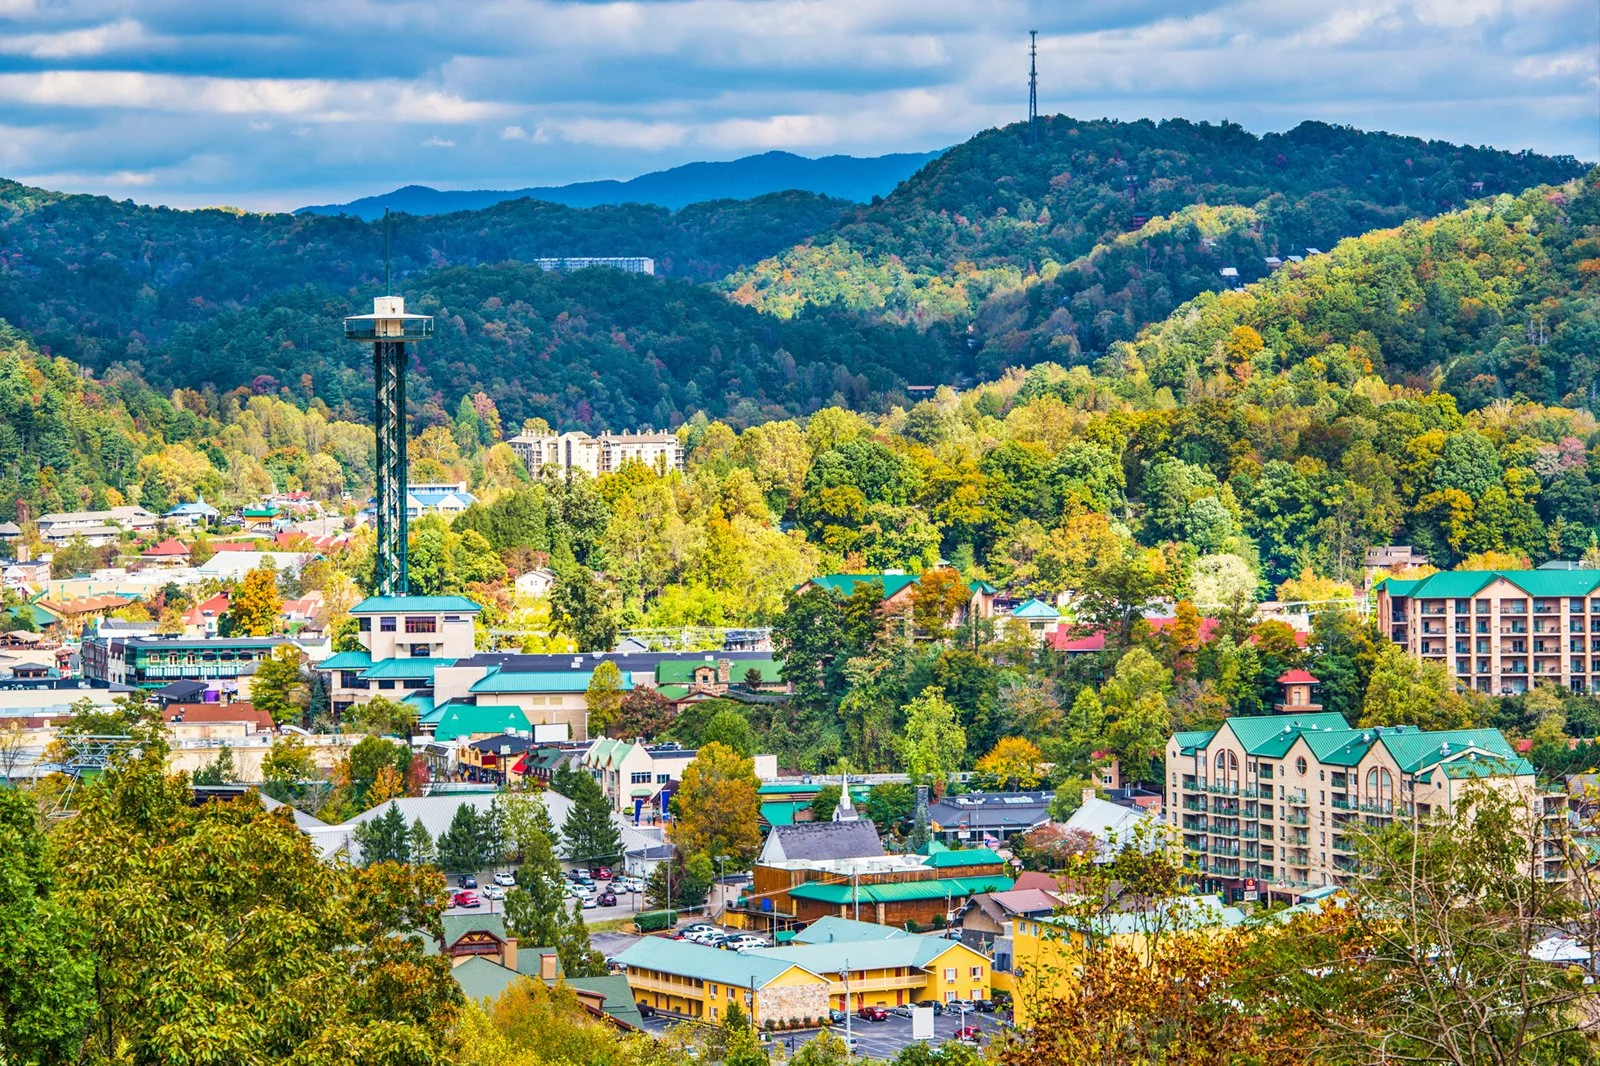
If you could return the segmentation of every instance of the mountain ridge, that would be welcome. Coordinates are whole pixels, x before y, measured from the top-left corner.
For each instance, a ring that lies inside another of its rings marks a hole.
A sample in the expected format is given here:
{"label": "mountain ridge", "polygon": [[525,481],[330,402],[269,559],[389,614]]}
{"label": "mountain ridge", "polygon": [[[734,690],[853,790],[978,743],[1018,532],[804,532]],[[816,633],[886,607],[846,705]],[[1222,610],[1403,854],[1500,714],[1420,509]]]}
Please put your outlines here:
{"label": "mountain ridge", "polygon": [[770,193],[794,190],[862,203],[890,192],[897,184],[943,153],[893,153],[871,157],[836,155],[813,158],[776,150],[727,161],[698,161],[624,180],[609,179],[511,190],[442,190],[417,184],[339,204],[312,205],[295,209],[294,214],[352,215],[369,221],[382,216],[385,208],[414,215],[434,215],[481,209],[511,200],[532,199],[581,208],[628,203],[650,204],[676,210],[690,204],[723,199],[749,199]]}

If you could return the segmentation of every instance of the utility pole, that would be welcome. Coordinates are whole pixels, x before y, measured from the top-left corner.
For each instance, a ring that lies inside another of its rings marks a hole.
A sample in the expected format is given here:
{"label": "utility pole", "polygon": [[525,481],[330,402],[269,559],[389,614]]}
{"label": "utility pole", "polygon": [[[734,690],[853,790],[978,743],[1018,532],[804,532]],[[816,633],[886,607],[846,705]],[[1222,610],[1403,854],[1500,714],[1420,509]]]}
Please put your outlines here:
{"label": "utility pole", "polygon": [[850,974],[848,959],[844,959],[841,972],[845,987],[845,998],[844,1002],[846,1026],[847,1064],[853,1060],[853,1035],[851,999],[849,986]]}
{"label": "utility pole", "polygon": [[1036,30],[1030,30],[1030,64],[1029,87],[1028,120],[1028,145],[1037,147],[1038,141],[1037,118],[1037,101]]}

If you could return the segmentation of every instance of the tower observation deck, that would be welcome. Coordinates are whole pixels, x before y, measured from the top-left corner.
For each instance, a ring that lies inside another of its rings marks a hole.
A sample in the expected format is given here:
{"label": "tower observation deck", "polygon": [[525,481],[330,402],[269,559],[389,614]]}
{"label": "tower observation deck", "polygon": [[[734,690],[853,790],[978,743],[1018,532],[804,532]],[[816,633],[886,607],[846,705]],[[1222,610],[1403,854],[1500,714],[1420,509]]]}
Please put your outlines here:
{"label": "tower observation deck", "polygon": [[407,549],[408,539],[407,484],[408,480],[406,394],[407,343],[431,339],[433,328],[432,316],[406,313],[402,296],[375,297],[373,314],[345,317],[344,330],[346,339],[372,344],[375,387],[375,423],[377,448],[375,585],[377,595],[405,595],[408,591]]}

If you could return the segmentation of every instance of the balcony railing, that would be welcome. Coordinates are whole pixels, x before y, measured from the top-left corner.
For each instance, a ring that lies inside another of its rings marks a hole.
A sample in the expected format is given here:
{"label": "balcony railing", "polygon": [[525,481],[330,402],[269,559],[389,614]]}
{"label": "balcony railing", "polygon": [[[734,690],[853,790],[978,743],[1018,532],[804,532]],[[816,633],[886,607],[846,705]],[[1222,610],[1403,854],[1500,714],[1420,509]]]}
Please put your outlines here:
{"label": "balcony railing", "polygon": [[1350,810],[1352,806],[1351,802],[1347,797],[1335,795],[1331,800],[1329,805],[1336,810]]}
{"label": "balcony railing", "polygon": [[1213,783],[1207,787],[1205,791],[1214,794],[1237,796],[1241,793],[1237,783]]}
{"label": "balcony railing", "polygon": [[1283,820],[1290,825],[1309,825],[1309,817],[1308,813],[1298,813],[1290,811],[1283,816]]}
{"label": "balcony railing", "polygon": [[1226,822],[1213,820],[1210,824],[1210,833],[1217,835],[1231,836],[1236,837],[1240,835],[1240,826],[1236,823],[1230,824]]}
{"label": "balcony railing", "polygon": [[1299,806],[1306,806],[1308,802],[1308,797],[1306,789],[1294,789],[1288,791],[1286,795],[1286,801],[1291,804]]}

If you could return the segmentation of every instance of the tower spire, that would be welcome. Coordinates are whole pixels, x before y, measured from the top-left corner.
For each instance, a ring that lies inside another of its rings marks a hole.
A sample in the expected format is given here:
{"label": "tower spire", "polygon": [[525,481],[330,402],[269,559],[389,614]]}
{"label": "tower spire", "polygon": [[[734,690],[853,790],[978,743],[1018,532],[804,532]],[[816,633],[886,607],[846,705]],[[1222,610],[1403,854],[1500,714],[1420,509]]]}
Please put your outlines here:
{"label": "tower spire", "polygon": [[1037,146],[1038,142],[1037,115],[1037,105],[1036,30],[1030,30],[1030,65],[1027,139],[1030,146]]}

